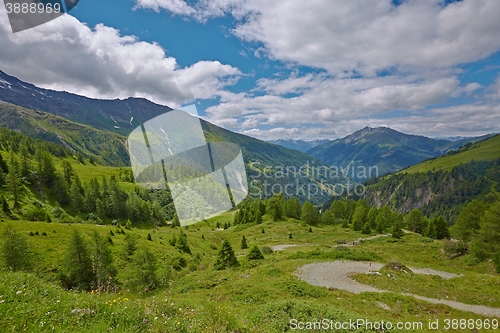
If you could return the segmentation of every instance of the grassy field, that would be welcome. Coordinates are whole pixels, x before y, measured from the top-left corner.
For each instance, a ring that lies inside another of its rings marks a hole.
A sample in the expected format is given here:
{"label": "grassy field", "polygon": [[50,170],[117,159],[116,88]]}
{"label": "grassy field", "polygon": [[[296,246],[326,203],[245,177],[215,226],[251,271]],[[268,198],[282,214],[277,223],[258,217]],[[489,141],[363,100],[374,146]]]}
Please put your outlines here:
{"label": "grassy field", "polygon": [[[327,319],[337,321],[357,320],[361,318],[371,320],[423,322],[425,326],[429,320],[452,318],[482,319],[481,316],[452,309],[444,305],[431,304],[398,294],[401,290],[427,296],[455,299],[465,303],[498,306],[500,276],[493,273],[490,262],[468,267],[464,258],[448,259],[442,254],[440,241],[429,242],[417,235],[407,235],[398,241],[385,237],[367,241],[342,252],[349,258],[366,258],[380,262],[397,260],[409,266],[435,268],[464,275],[446,282],[429,276],[397,276],[396,283],[383,277],[358,276],[363,282],[394,291],[395,293],[364,293],[357,295],[339,290],[311,286],[295,277],[293,272],[304,264],[330,260],[338,255],[338,241],[352,241],[365,235],[337,226],[326,226],[309,228],[294,220],[272,222],[267,219],[260,225],[242,225],[223,230],[216,229],[215,224],[232,221],[232,214],[228,213],[219,217],[184,228],[193,255],[182,254],[168,243],[173,234],[179,234],[179,228],[136,229],[123,231],[136,237],[139,247],[148,247],[160,261],[158,272],[165,282],[159,290],[146,294],[135,294],[122,287],[118,293],[82,293],[63,290],[56,279],[73,228],[77,229],[87,237],[95,230],[105,237],[114,232],[112,249],[119,272],[119,281],[127,272],[129,263],[123,256],[124,237],[115,227],[84,224],[65,224],[16,221],[9,222],[15,230],[27,237],[32,249],[36,254],[34,273],[14,273],[0,270],[0,332],[102,332],[107,331],[130,332],[282,332],[291,331],[290,320],[309,321]],[[251,262],[244,259],[247,250],[240,250],[240,239],[244,234],[250,245],[269,246],[284,244],[309,244],[266,255],[263,261]],[[232,245],[241,264],[239,268],[217,271],[213,269],[216,253],[223,239],[227,239]],[[170,260],[179,256],[184,257],[189,265],[179,271],[170,270]],[[5,228],[7,223],[0,223],[0,234]],[[39,236],[28,236],[31,231]],[[153,241],[146,240],[149,233]]]}
{"label": "grassy field", "polygon": [[435,170],[451,170],[454,166],[467,163],[473,161],[491,161],[500,157],[500,135],[496,135],[495,137],[473,144],[468,150],[462,151],[456,154],[442,157],[440,158],[428,160],[410,167],[401,171],[409,174],[418,172],[422,173]]}

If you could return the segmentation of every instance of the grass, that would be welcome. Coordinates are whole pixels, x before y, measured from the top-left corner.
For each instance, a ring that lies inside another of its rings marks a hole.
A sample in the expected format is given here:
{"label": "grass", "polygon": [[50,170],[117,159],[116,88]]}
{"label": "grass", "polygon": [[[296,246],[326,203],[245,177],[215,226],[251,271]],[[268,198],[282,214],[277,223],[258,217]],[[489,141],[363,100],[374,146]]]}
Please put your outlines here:
{"label": "grass", "polygon": [[[188,262],[188,267],[175,271],[165,285],[154,293],[136,294],[122,288],[119,293],[79,293],[60,289],[56,277],[72,229],[76,228],[87,237],[94,229],[106,237],[110,230],[116,231],[116,227],[84,224],[65,224],[17,221],[9,222],[15,230],[26,236],[37,256],[34,273],[14,273],[0,270],[0,332],[22,331],[99,332],[114,330],[124,332],[285,332],[290,330],[290,319],[309,321],[325,318],[343,321],[351,319],[365,318],[374,321],[422,321],[425,325],[428,319],[461,318],[483,318],[474,314],[461,312],[442,305],[431,304],[394,293],[364,293],[357,295],[340,290],[315,287],[297,279],[293,274],[297,268],[309,263],[338,259],[338,240],[351,241],[366,235],[336,226],[313,227],[313,232],[296,220],[271,222],[266,215],[262,225],[234,226],[226,230],[217,230],[214,224],[232,220],[232,214],[228,213],[216,218],[190,226],[185,232],[193,255],[200,255],[201,261],[194,267],[190,265],[192,256],[181,254],[167,243],[173,234],[179,234],[179,229],[164,228],[124,230],[136,237],[138,246],[147,247],[160,259],[159,275],[169,267],[169,259],[175,256],[184,256]],[[430,289],[460,300],[488,305],[497,305],[499,276],[480,272],[488,263],[470,267],[463,261],[445,259],[440,253],[440,242],[424,243],[418,235],[406,235],[399,241],[384,237],[365,242],[348,250],[351,259],[373,259],[379,262],[398,260],[409,266],[430,267],[464,274],[463,278],[441,281],[425,280],[432,277],[417,276],[410,281],[403,280],[391,289],[398,292],[404,288],[423,288],[429,282]],[[264,261],[248,262],[243,259],[247,251],[238,248],[243,234],[250,245],[309,244],[266,255]],[[218,248],[224,238],[232,244],[241,265],[238,269],[216,271],[212,268]],[[121,254],[125,236],[114,232],[112,250],[121,276],[127,272],[128,262]],[[467,277],[476,285],[485,279],[481,288],[467,287]],[[385,283],[383,279],[366,282],[372,284]],[[39,236],[28,236],[30,231],[38,231]],[[0,223],[0,234],[7,224]],[[148,232],[154,241],[146,241]],[[383,302],[390,310],[380,307]],[[291,231],[293,239],[287,239]]]}
{"label": "grass", "polygon": [[491,161],[500,158],[500,135],[496,135],[496,136],[480,142],[473,144],[470,149],[458,153],[453,155],[444,156],[439,158],[428,160],[410,167],[399,172],[408,173],[410,174],[418,172],[423,173],[435,170],[441,170],[450,171],[455,166],[468,163],[472,161]]}

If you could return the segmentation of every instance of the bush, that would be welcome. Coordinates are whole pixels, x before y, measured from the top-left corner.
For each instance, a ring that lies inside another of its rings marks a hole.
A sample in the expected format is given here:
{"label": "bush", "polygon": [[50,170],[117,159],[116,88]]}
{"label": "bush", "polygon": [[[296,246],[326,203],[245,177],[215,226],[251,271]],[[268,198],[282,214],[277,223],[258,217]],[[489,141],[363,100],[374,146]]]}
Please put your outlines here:
{"label": "bush", "polygon": [[461,240],[457,241],[445,240],[443,243],[443,248],[446,254],[451,258],[453,258],[461,256],[466,254],[468,250],[468,244]]}
{"label": "bush", "polygon": [[172,258],[170,262],[170,264],[174,270],[180,271],[183,268],[187,266],[187,263],[186,259],[180,256],[175,256],[177,257]]}
{"label": "bush", "polygon": [[247,260],[260,260],[264,259],[264,256],[261,251],[260,251],[258,246],[254,244],[250,249],[246,257]]}
{"label": "bush", "polygon": [[473,255],[469,255],[465,257],[465,262],[466,262],[468,266],[474,266],[478,265],[481,261],[475,256]]}
{"label": "bush", "polygon": [[25,220],[34,221],[50,222],[52,221],[49,214],[46,212],[44,208],[39,206],[40,205],[36,205],[36,206],[23,215],[27,219]]}
{"label": "bush", "polygon": [[259,249],[263,252],[262,253],[267,255],[268,254],[272,254],[275,252],[268,246],[263,246]]}

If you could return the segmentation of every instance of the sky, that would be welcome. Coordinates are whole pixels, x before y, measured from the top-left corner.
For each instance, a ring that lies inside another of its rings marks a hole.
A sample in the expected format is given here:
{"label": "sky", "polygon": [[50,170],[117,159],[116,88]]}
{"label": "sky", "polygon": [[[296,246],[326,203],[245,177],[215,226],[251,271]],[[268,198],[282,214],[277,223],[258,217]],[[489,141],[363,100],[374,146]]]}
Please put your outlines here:
{"label": "sky", "polygon": [[195,103],[202,118],[227,129],[262,139],[337,139],[365,127],[387,126],[402,132],[433,137],[474,136],[500,131],[500,0],[313,0],[309,1],[289,0],[81,0],[71,12],[41,26],[12,34],[4,4],[0,1],[0,70],[43,88],[66,91],[90,97],[107,99],[141,97],[173,108]]}

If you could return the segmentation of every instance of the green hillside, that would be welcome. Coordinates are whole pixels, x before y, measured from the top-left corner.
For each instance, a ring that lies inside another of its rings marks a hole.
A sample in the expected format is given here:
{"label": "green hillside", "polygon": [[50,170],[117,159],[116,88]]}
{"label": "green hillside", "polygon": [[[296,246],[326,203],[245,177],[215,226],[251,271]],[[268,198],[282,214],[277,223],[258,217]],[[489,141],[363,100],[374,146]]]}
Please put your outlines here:
{"label": "green hillside", "polygon": [[[331,166],[340,166],[346,170],[346,175],[359,182],[364,181],[369,178],[383,175],[403,169],[428,159],[437,157],[451,150],[457,149],[469,142],[478,140],[482,138],[469,138],[456,141],[438,140],[420,136],[404,134],[387,127],[373,128],[366,127],[344,138],[322,144],[311,149],[306,153]],[[370,173],[365,170],[377,167],[378,173]]]}
{"label": "green hillside", "polygon": [[401,171],[403,173],[414,173],[418,172],[422,173],[434,170],[450,170],[455,166],[473,161],[491,161],[500,158],[500,134],[493,137],[479,142],[466,144],[466,145],[457,151],[453,151],[444,156],[437,158],[428,160]]}
{"label": "green hillside", "polygon": [[0,126],[22,133],[32,138],[59,144],[63,146],[73,153],[78,152],[87,157],[92,156],[98,163],[107,165],[118,166],[126,166],[131,164],[126,146],[126,138],[120,135],[109,132],[98,130],[86,125],[79,124],[62,117],[56,116],[46,112],[31,110],[12,104],[0,101]]}

